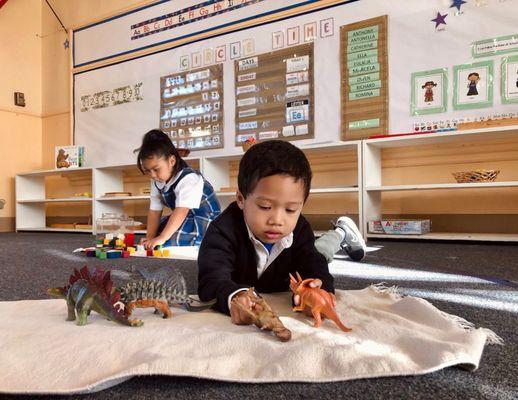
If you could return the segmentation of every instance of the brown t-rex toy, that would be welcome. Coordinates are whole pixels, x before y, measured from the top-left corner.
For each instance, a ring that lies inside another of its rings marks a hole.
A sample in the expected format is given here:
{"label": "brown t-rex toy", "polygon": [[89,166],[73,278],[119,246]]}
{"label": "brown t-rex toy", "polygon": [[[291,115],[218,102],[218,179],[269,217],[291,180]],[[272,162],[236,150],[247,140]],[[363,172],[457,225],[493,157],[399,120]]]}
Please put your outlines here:
{"label": "brown t-rex toy", "polygon": [[290,288],[294,294],[300,296],[300,304],[292,309],[295,311],[304,311],[306,306],[310,307],[315,321],[314,327],[318,328],[321,324],[321,315],[322,315],[332,320],[342,331],[347,332],[351,331],[351,329],[345,326],[340,320],[335,310],[336,303],[334,297],[326,291],[317,287],[310,287],[309,283],[314,279],[307,279],[303,280],[298,272],[296,272],[297,280],[290,273]]}
{"label": "brown t-rex toy", "polygon": [[258,296],[254,292],[254,288],[249,288],[246,294],[250,299],[254,305],[253,310],[250,310],[240,303],[234,298],[231,303],[240,308],[250,316],[254,325],[263,330],[273,331],[276,337],[283,342],[289,341],[291,338],[291,331],[286,328],[280,320],[277,315],[263,298]]}

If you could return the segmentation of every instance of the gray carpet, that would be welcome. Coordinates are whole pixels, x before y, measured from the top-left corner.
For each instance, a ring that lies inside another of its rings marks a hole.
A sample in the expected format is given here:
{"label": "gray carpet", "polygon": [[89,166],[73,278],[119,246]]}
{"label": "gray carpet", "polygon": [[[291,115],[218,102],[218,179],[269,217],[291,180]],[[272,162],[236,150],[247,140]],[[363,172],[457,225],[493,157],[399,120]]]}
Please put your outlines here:
{"label": "gray carpet", "polygon": [[[398,285],[402,292],[426,298],[443,311],[461,316],[476,325],[492,329],[505,340],[505,346],[488,346],[483,355],[479,369],[473,373],[457,368],[450,368],[423,376],[386,378],[319,384],[238,384],[197,379],[164,377],[138,377],[102,392],[86,395],[90,399],[222,399],[296,399],[300,398],[341,399],[518,399],[518,348],[517,344],[518,312],[518,245],[460,243],[435,243],[416,241],[379,241],[368,243],[372,250],[362,263],[353,263],[339,255],[331,267],[336,278],[336,286],[341,289],[355,289],[383,281],[390,285]],[[48,287],[64,285],[73,266],[101,266],[108,269],[128,269],[132,266],[144,266],[150,270],[171,264],[170,260],[132,258],[128,260],[98,260],[72,254],[72,249],[93,244],[93,236],[80,234],[40,233],[0,233],[0,301],[48,298],[45,292]],[[174,262],[185,276],[191,293],[196,291],[196,263],[188,261]],[[24,398],[28,396],[0,396],[2,398]],[[68,396],[72,398],[83,398],[86,396]]]}

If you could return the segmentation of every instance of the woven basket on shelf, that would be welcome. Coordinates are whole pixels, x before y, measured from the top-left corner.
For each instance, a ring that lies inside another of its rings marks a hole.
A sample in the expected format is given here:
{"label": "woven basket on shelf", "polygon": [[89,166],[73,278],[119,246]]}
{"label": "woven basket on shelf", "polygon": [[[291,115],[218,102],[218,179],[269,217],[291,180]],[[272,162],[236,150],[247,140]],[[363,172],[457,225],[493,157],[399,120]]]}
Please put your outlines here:
{"label": "woven basket on shelf", "polygon": [[500,170],[475,170],[473,171],[453,172],[452,174],[458,183],[469,183],[486,182],[490,182],[495,181],[498,174],[499,174]]}

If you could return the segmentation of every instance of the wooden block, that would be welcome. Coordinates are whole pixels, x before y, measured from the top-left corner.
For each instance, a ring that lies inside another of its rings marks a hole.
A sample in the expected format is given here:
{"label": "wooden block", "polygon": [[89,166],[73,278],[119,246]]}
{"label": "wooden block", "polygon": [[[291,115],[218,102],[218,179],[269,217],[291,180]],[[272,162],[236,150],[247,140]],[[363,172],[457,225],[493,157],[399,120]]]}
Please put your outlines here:
{"label": "wooden block", "polygon": [[132,193],[130,192],[106,192],[104,195],[104,197],[119,197],[132,196]]}

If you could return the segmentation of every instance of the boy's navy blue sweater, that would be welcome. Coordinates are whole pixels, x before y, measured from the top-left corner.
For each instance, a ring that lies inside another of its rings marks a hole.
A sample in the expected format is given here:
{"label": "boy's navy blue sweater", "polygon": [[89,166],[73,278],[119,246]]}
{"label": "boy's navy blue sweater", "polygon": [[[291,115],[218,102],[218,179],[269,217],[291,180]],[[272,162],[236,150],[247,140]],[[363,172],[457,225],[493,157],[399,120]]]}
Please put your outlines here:
{"label": "boy's navy blue sweater", "polygon": [[289,273],[294,274],[297,270],[303,279],[312,278],[318,278],[322,280],[322,288],[334,293],[333,279],[324,256],[317,251],[314,245],[314,234],[307,220],[301,214],[293,232],[293,243],[291,247],[284,249],[262,274],[260,278],[257,277],[257,261],[254,246],[249,237],[242,211],[235,202],[228,206],[226,210],[210,224],[200,247],[198,259],[199,274],[198,279],[198,295],[202,301],[217,299],[216,309],[229,315],[228,296],[240,288],[254,287],[256,291],[264,293],[285,291],[289,290]]}

